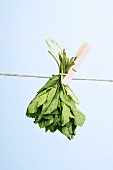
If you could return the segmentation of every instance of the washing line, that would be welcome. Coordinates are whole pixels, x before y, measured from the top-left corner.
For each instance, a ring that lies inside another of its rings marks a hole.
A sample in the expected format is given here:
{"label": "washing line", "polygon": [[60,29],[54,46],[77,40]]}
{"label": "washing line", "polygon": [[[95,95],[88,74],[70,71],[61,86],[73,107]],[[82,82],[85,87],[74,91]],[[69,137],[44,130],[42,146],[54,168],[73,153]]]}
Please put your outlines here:
{"label": "washing line", "polygon": [[[0,73],[0,76],[13,76],[11,77],[15,76],[13,77],[19,77],[32,78],[44,78],[48,79],[51,77],[49,76],[45,76],[33,75],[19,74],[5,73]],[[111,79],[104,79],[90,78],[74,78],[71,80],[82,81],[89,81],[102,82],[110,82],[108,83],[113,82],[113,80]]]}

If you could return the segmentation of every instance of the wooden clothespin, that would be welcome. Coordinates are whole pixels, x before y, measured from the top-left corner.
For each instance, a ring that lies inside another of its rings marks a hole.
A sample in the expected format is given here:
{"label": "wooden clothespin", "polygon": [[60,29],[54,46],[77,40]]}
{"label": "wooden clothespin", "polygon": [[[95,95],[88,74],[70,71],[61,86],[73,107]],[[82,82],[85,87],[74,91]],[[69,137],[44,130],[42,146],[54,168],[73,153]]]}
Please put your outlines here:
{"label": "wooden clothespin", "polygon": [[91,46],[87,44],[89,43],[84,42],[80,48],[79,49],[74,56],[75,60],[75,65],[74,65],[69,69],[68,73],[64,78],[62,81],[63,84],[66,85],[67,85],[69,81],[73,78],[74,74],[78,69],[81,64],[85,58],[88,52],[90,51],[91,47]]}

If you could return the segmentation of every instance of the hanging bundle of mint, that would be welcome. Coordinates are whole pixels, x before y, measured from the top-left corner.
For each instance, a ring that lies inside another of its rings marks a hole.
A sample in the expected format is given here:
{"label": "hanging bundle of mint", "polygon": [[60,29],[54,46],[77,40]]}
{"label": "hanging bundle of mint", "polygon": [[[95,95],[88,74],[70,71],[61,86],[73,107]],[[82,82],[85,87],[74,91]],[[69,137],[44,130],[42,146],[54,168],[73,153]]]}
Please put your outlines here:
{"label": "hanging bundle of mint", "polygon": [[[30,103],[27,108],[26,115],[31,118],[34,118],[34,123],[39,125],[40,128],[45,128],[45,131],[56,132],[54,131],[58,130],[69,139],[73,139],[76,133],[75,129],[76,130],[77,126],[82,126],[85,120],[85,116],[81,111],[77,109],[76,105],[80,103],[78,99],[72,90],[68,85],[64,85],[62,82],[63,79],[69,71],[70,67],[74,65],[74,57],[70,58],[67,58],[65,50],[61,50],[60,46],[57,43],[54,39],[47,39],[46,42],[49,48],[49,52],[51,55],[55,60],[58,66],[59,71],[59,75],[52,75],[52,76],[42,88],[38,91],[36,96],[35,97]],[[51,42],[56,45],[56,46],[58,50],[58,55],[55,54],[49,43],[50,42]]]}

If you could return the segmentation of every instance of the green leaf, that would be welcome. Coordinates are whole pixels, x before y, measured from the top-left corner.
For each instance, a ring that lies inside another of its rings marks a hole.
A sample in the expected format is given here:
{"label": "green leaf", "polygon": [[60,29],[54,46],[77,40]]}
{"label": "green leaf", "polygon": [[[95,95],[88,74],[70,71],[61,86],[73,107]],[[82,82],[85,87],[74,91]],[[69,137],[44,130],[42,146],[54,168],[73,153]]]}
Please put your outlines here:
{"label": "green leaf", "polygon": [[50,126],[45,127],[46,133],[49,129],[50,131],[50,132],[54,133],[57,129],[57,126],[53,124],[48,125]]}
{"label": "green leaf", "polygon": [[36,123],[40,122],[43,117],[43,115],[41,113],[40,115],[36,117],[34,123]]}
{"label": "green leaf", "polygon": [[73,131],[72,126],[71,124],[68,128],[69,134],[72,135],[73,135]]}
{"label": "green leaf", "polygon": [[74,93],[72,89],[67,85],[66,84],[65,88],[67,92],[67,94],[69,94],[73,101],[75,101],[76,104],[79,104],[80,103],[78,98],[77,97]]}
{"label": "green leaf", "polygon": [[63,126],[65,127],[61,127],[59,128],[60,132],[66,136],[67,136],[68,139],[70,139],[70,134],[68,128],[69,127]]}
{"label": "green leaf", "polygon": [[36,113],[29,113],[28,109],[27,108],[26,116],[33,118],[38,117],[41,112],[42,108],[42,106],[40,106],[37,111]]}
{"label": "green leaf", "polygon": [[37,107],[38,103],[38,96],[37,96],[29,103],[31,104],[29,104],[27,109],[29,113],[36,113],[38,109]]}
{"label": "green leaf", "polygon": [[59,79],[59,75],[53,75],[43,87],[37,92],[38,94],[45,90],[46,89],[54,86],[58,80]]}
{"label": "green leaf", "polygon": [[57,109],[52,112],[50,113],[53,115],[58,115],[59,113],[58,109]]}
{"label": "green leaf", "polygon": [[61,102],[59,97],[58,104],[58,108],[61,109]]}
{"label": "green leaf", "polygon": [[57,124],[59,121],[59,117],[60,116],[56,115],[54,117],[54,125],[58,125]]}
{"label": "green leaf", "polygon": [[57,88],[53,87],[49,92],[48,95],[47,100],[43,105],[42,112],[46,112],[46,111],[51,103],[53,99],[53,98],[55,95]]}
{"label": "green leaf", "polygon": [[37,92],[39,94],[35,95],[39,97],[47,92],[49,92],[52,87],[48,87],[48,88],[39,93]]}
{"label": "green leaf", "polygon": [[72,125],[73,135],[76,135],[76,131],[75,131],[77,126],[73,124]]}
{"label": "green leaf", "polygon": [[43,118],[46,119],[52,119],[53,117],[53,115],[43,115]]}
{"label": "green leaf", "polygon": [[37,107],[38,107],[43,104],[44,104],[47,99],[48,93],[44,93],[46,94],[40,96],[38,99],[38,103]]}
{"label": "green leaf", "polygon": [[70,95],[66,95],[66,97],[65,97],[68,102],[69,102],[74,106],[75,106],[75,102],[71,96]]}
{"label": "green leaf", "polygon": [[34,118],[38,116],[37,112],[35,113],[29,113],[27,108],[26,115],[27,117]]}
{"label": "green leaf", "polygon": [[37,96],[32,100],[28,106],[27,111],[29,113],[36,113],[38,109],[38,107],[44,103],[46,101],[47,97],[47,93],[45,93],[45,94],[41,96]]}
{"label": "green leaf", "polygon": [[49,126],[52,122],[53,124],[53,118],[49,120],[42,119],[40,122],[38,122],[40,128],[43,128]]}
{"label": "green leaf", "polygon": [[73,112],[75,119],[74,120],[74,124],[77,126],[82,126],[84,124],[85,120],[85,116],[81,111],[76,108]]}
{"label": "green leaf", "polygon": [[51,103],[47,109],[46,113],[45,111],[44,113],[42,109],[42,114],[50,114],[57,109],[58,103],[58,97],[55,97],[57,98],[53,99]]}
{"label": "green leaf", "polygon": [[61,117],[62,122],[62,126],[63,126],[69,122],[70,120],[70,118],[74,118],[75,117],[71,114],[70,109],[68,106],[63,103],[62,104],[62,108],[63,106]]}
{"label": "green leaf", "polygon": [[48,94],[47,101],[52,101],[53,98],[56,92],[57,88],[55,87],[53,87],[49,92]]}
{"label": "green leaf", "polygon": [[63,91],[60,92],[60,97],[61,101],[67,105],[73,110],[75,110],[76,107],[74,102],[72,102],[74,101],[68,98],[68,97],[64,95]]}

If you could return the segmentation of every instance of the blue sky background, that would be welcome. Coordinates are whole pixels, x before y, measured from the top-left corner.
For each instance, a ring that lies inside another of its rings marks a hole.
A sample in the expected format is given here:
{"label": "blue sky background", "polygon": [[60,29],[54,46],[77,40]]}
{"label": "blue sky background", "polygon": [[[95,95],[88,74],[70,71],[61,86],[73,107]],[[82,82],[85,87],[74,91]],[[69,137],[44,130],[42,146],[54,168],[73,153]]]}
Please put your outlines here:
{"label": "blue sky background", "polygon": [[[81,104],[77,107],[81,109],[86,116],[86,121],[83,127],[77,129],[77,134],[74,140],[70,141],[64,136],[58,132],[53,134],[45,132],[34,124],[32,119],[27,118],[25,114],[27,106],[34,96],[39,88],[48,80],[44,79],[8,77],[1,77],[0,78],[0,160],[0,170],[65,170],[73,169],[82,170],[113,170],[113,84],[111,83],[76,81],[72,81],[69,83],[80,100]],[[50,76],[54,74],[58,73],[57,65],[48,53],[48,50],[45,42],[46,38],[52,36],[61,46],[61,47],[66,49],[68,56],[73,56],[84,41],[88,42],[93,47],[91,51],[88,55],[76,74],[75,77],[88,78],[100,78],[113,79],[113,4],[112,0],[78,0],[80,1],[72,0],[40,0],[0,0],[0,72],[5,73],[14,73],[40,75]]]}

